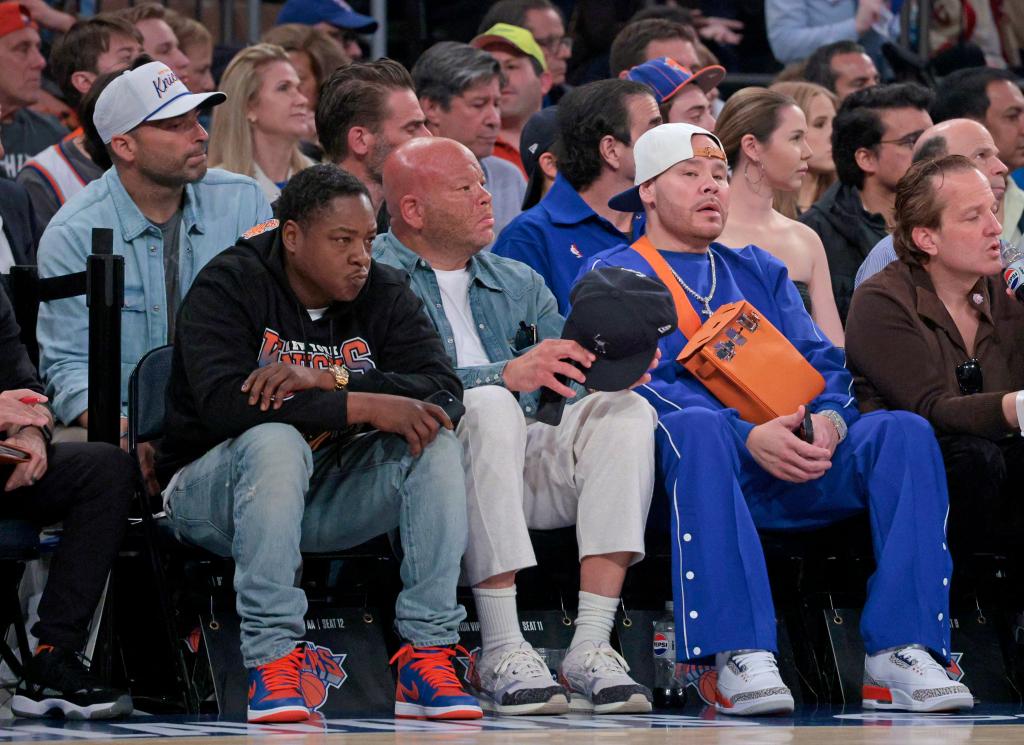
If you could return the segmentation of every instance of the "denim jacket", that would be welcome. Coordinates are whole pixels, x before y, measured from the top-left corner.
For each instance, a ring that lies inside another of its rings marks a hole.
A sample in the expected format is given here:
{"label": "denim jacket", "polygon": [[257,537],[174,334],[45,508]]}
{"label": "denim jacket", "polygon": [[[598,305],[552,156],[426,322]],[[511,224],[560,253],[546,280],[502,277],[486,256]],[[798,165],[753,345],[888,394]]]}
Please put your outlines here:
{"label": "denim jacket", "polygon": [[[38,252],[39,276],[49,277],[84,271],[91,248],[91,231],[95,226],[114,229],[114,253],[124,256],[125,301],[121,316],[121,383],[122,414],[126,409],[128,377],[145,352],[168,342],[162,233],[139,211],[113,167],[70,199],[55,215],[42,236]],[[271,217],[270,207],[254,179],[211,168],[201,181],[186,186],[180,234],[179,275],[180,294],[183,298],[201,268],[218,253],[235,244],[240,234]],[[71,423],[88,408],[88,311],[84,296],[40,304],[37,333],[40,349],[40,367],[55,414],[62,422]]]}
{"label": "denim jacket", "polygon": [[[555,299],[540,275],[523,263],[497,256],[489,252],[480,252],[470,259],[467,267],[470,274],[469,303],[482,345],[491,362],[488,366],[456,367],[456,371],[465,389],[486,385],[504,385],[502,374],[507,363],[529,349],[532,345],[517,349],[517,335],[520,331],[520,323],[536,327],[538,341],[560,337],[565,320],[558,313]],[[391,231],[376,237],[373,248],[373,259],[403,269],[410,275],[412,289],[424,303],[424,308],[440,335],[448,355],[455,363],[457,355],[452,328],[444,312],[441,295],[434,272],[430,265],[398,240]],[[527,417],[536,415],[538,393],[519,394],[520,405]]]}

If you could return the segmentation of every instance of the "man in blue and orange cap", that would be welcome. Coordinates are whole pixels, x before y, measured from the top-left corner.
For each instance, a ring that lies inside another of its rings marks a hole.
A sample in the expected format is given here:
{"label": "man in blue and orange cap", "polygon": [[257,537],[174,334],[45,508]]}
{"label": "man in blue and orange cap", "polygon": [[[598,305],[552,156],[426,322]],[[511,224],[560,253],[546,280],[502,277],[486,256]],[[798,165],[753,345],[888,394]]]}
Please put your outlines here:
{"label": "man in blue and orange cap", "polygon": [[653,91],[664,121],[668,123],[691,123],[713,132],[715,124],[710,97],[711,91],[723,80],[726,70],[718,65],[707,66],[694,73],[670,57],[660,57],[632,67],[624,76],[628,79],[648,85]]}

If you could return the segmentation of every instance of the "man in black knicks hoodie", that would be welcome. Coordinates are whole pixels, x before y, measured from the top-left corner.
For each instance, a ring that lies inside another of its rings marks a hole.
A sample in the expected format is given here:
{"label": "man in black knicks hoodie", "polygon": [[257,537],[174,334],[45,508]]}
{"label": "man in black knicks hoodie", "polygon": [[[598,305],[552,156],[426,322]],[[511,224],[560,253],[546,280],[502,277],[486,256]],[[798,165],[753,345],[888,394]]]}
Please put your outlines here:
{"label": "man in black knicks hoodie", "polygon": [[299,686],[306,598],[294,581],[301,564],[300,551],[329,551],[356,545],[397,526],[401,531],[403,588],[396,603],[396,628],[407,643],[400,653],[395,715],[435,718],[479,718],[482,711],[456,678],[451,662],[464,610],[455,600],[460,561],[467,542],[466,499],[460,447],[444,410],[422,400],[440,391],[461,399],[462,388],[438,337],[403,272],[370,261],[376,223],[366,188],[354,177],[333,165],[314,166],[293,177],[280,196],[277,220],[256,227],[202,270],[180,307],[168,396],[166,434],[156,462],[169,514],[180,536],[209,550],[233,557],[243,660],[249,671],[249,722],[299,722],[310,716]]}

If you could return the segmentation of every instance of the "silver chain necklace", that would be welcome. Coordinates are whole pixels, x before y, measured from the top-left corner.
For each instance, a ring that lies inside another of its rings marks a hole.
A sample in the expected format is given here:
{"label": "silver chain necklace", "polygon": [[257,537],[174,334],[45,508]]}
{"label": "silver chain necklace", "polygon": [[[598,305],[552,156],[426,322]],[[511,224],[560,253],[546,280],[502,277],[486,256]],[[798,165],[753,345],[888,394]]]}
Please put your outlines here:
{"label": "silver chain necklace", "polygon": [[682,288],[696,299],[703,304],[702,314],[706,316],[712,316],[712,311],[710,307],[710,303],[715,293],[717,285],[716,266],[713,251],[709,248],[708,253],[711,275],[711,282],[710,291],[707,296],[702,296],[688,286],[674,269],[670,265],[669,267],[673,275]]}

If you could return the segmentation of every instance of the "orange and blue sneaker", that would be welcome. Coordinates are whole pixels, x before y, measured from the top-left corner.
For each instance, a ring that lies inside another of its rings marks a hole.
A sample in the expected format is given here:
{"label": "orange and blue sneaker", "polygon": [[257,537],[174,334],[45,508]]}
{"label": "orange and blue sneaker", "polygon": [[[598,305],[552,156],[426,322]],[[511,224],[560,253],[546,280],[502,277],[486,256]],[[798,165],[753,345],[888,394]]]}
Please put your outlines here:
{"label": "orange and blue sneaker", "polygon": [[483,714],[476,698],[467,692],[453,670],[452,660],[456,653],[456,648],[439,646],[429,647],[414,647],[407,643],[391,658],[391,663],[398,661],[395,713],[396,718],[437,719],[480,719]]}
{"label": "orange and blue sneaker", "polygon": [[281,723],[306,721],[310,715],[310,711],[306,704],[299,685],[300,670],[305,657],[306,647],[301,643],[286,656],[267,664],[249,670],[248,713],[248,723]]}

